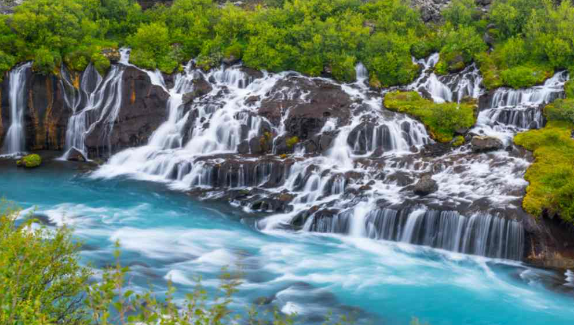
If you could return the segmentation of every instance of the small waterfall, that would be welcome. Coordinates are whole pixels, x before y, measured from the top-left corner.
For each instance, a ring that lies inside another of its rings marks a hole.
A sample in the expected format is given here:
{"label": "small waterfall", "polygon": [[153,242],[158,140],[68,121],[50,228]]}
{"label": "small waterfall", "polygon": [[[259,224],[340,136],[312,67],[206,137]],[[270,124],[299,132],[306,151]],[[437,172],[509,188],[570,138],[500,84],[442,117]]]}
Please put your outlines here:
{"label": "small waterfall", "polygon": [[372,239],[396,241],[442,249],[461,253],[506,259],[518,260],[522,259],[524,244],[524,231],[522,223],[493,215],[478,213],[469,217],[463,216],[453,211],[439,211],[420,208],[400,210],[388,209],[369,209],[364,206],[358,206],[353,210],[326,217],[312,215],[307,222],[307,230],[314,232],[349,234],[354,236],[361,235]]}
{"label": "small waterfall", "polygon": [[9,75],[9,92],[10,118],[10,125],[6,134],[2,150],[2,154],[9,155],[13,155],[25,152],[25,137],[24,112],[27,106],[26,95],[26,75],[33,63],[27,63],[13,69]]}
{"label": "small waterfall", "polygon": [[451,74],[443,76],[437,76],[433,70],[440,58],[438,52],[426,59],[416,60],[413,59],[413,62],[422,66],[424,70],[419,77],[411,84],[406,88],[409,90],[414,90],[428,96],[436,103],[455,102],[460,102],[464,97],[478,98],[482,95],[483,91],[481,87],[482,78],[478,69],[474,63],[459,73]]}
{"label": "small waterfall", "polygon": [[487,106],[482,108],[477,119],[477,123],[473,130],[475,132],[497,137],[504,141],[508,144],[512,143],[512,139],[517,132],[528,129],[537,129],[543,127],[545,122],[543,111],[543,107],[558,98],[564,97],[564,85],[569,79],[568,71],[562,71],[557,73],[542,85],[524,89],[500,88],[494,91]]}
{"label": "small waterfall", "polygon": [[[102,78],[91,63],[83,73],[82,76],[79,90],[75,90],[67,72],[63,68],[62,75],[62,81],[64,89],[72,89],[71,95],[65,92],[65,102],[72,110],[72,114],[69,119],[66,132],[65,153],[62,158],[66,160],[72,149],[76,149],[88,157],[87,149],[85,144],[87,136],[94,132],[97,125],[102,125],[103,129],[99,135],[99,138],[108,151],[107,154],[111,154],[112,149],[111,146],[110,137],[121,107],[122,91],[123,84],[122,79],[125,68],[124,64],[117,64],[112,66],[105,79]],[[121,50],[122,62],[127,60],[129,53],[127,50]]]}

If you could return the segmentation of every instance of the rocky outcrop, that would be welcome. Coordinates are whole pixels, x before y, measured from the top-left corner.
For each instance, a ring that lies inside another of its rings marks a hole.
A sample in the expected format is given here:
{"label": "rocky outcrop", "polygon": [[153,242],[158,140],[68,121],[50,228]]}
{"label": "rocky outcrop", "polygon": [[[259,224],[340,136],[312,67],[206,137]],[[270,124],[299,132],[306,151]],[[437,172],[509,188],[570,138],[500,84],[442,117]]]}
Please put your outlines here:
{"label": "rocky outcrop", "polygon": [[[125,148],[140,146],[146,144],[151,134],[167,119],[167,103],[170,95],[161,87],[152,84],[150,78],[145,72],[133,67],[127,67],[122,77],[121,107],[117,118],[111,127],[111,131],[104,130],[111,126],[99,122],[86,138],[86,145],[89,157],[106,157]],[[101,136],[110,131],[107,141]]]}
{"label": "rocky outcrop", "polygon": [[160,5],[166,5],[168,6],[172,4],[173,2],[173,0],[137,0],[141,7],[145,10],[151,8],[157,4]]}
{"label": "rocky outcrop", "polygon": [[283,115],[287,115],[285,122],[285,128],[288,133],[287,137],[297,137],[301,142],[311,138],[321,130],[330,117],[337,119],[341,125],[347,124],[351,114],[352,101],[349,95],[340,88],[342,86],[319,79],[309,79],[295,75],[278,82],[270,92],[270,96],[263,100],[259,109],[259,114],[268,119],[274,126],[279,126]]}
{"label": "rocky outcrop", "polygon": [[471,147],[474,152],[485,152],[499,150],[504,148],[503,142],[499,139],[494,137],[484,136],[474,136],[471,141]]}
{"label": "rocky outcrop", "polygon": [[25,0],[4,0],[0,1],[0,14],[9,14],[13,13],[15,7],[23,2]]}
{"label": "rocky outcrop", "polygon": [[[451,2],[451,0],[412,0],[412,6],[420,10],[421,17],[424,22],[430,22],[434,23],[442,21],[442,12]],[[489,7],[494,0],[475,0],[478,7],[484,12],[488,11]]]}

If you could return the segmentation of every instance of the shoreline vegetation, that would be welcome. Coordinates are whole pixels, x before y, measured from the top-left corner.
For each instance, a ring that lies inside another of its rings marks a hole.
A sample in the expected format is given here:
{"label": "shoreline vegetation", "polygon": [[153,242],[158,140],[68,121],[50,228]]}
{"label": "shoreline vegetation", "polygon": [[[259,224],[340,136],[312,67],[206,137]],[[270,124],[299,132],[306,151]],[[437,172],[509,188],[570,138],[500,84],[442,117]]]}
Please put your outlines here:
{"label": "shoreline vegetation", "polygon": [[549,0],[496,0],[487,13],[472,0],[453,0],[443,12],[443,22],[424,24],[417,9],[412,8],[408,0],[264,0],[240,6],[208,0],[175,0],[171,6],[158,5],[144,11],[135,0],[72,0],[66,1],[28,0],[15,8],[13,15],[0,15],[0,76],[20,62],[33,61],[36,73],[58,74],[62,65],[75,72],[82,72],[90,62],[103,74],[118,58],[111,49],[126,46],[132,48],[130,62],[145,69],[158,69],[167,74],[183,69],[181,65],[193,58],[198,66],[207,70],[224,62],[233,63],[241,61],[248,67],[275,72],[293,70],[310,76],[329,75],[338,81],[347,82],[356,80],[355,65],[361,61],[370,73],[369,85],[376,88],[409,84],[419,73],[419,67],[411,61],[438,52],[441,58],[434,71],[439,74],[458,72],[470,64],[477,63],[484,77],[484,85],[489,89],[500,87],[524,88],[539,84],[558,70],[574,70],[574,37],[570,31],[574,21],[574,7],[567,0],[558,5]]}

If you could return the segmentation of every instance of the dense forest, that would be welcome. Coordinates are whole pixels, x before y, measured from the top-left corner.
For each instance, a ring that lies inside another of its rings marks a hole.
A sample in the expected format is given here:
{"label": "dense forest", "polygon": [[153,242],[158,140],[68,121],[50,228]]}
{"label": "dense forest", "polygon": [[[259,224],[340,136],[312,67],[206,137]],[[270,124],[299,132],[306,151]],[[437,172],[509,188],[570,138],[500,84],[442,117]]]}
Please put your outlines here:
{"label": "dense forest", "polygon": [[177,0],[170,6],[158,5],[143,12],[135,0],[75,0],[65,1],[31,0],[16,8],[14,14],[0,17],[0,71],[5,72],[18,62],[34,60],[34,70],[44,73],[57,73],[59,65],[66,64],[70,69],[81,71],[91,62],[102,72],[110,66],[109,57],[102,55],[102,49],[129,45],[133,50],[131,60],[133,64],[150,69],[158,68],[167,74],[181,68],[181,64],[193,58],[204,70],[219,65],[222,60],[234,61],[241,60],[249,67],[271,71],[295,70],[314,77],[326,73],[341,81],[355,80],[355,63],[363,62],[371,73],[370,83],[374,87],[384,87],[409,83],[418,75],[418,67],[411,58],[421,58],[440,51],[441,59],[436,70],[442,74],[459,71],[475,61],[485,78],[485,85],[488,89],[506,85],[516,88],[527,87],[540,83],[559,69],[571,69],[574,56],[574,36],[571,27],[574,23],[574,8],[567,0],[558,6],[549,0],[512,0],[496,1],[488,12],[481,11],[472,0],[454,0],[443,13],[445,22],[434,24],[423,24],[418,11],[410,7],[408,1],[395,0],[387,1],[336,0],[332,1],[287,1],[269,0],[259,4],[240,7],[230,3],[221,4],[208,0]]}

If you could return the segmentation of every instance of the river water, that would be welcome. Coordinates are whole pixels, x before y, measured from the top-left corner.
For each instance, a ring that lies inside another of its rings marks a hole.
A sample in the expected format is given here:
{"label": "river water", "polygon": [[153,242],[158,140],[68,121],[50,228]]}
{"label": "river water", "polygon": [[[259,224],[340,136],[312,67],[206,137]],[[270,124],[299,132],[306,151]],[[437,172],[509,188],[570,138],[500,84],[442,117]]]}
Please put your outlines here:
{"label": "river water", "polygon": [[165,289],[167,279],[171,279],[182,294],[192,289],[197,276],[201,276],[203,286],[216,288],[222,267],[241,268],[244,278],[233,307],[241,311],[262,297],[273,306],[286,313],[297,313],[302,324],[318,323],[326,313],[355,315],[360,324],[408,324],[414,316],[430,324],[570,324],[574,318],[574,289],[567,281],[573,277],[528,267],[518,262],[491,259],[443,251],[426,247],[350,236],[327,235],[305,232],[296,233],[278,230],[260,231],[255,226],[258,217],[245,215],[227,205],[195,201],[183,193],[171,191],[161,184],[129,180],[124,178],[101,180],[90,178],[75,170],[75,165],[62,162],[54,162],[34,171],[18,169],[7,163],[0,167],[0,196],[39,216],[48,226],[73,225],[75,237],[84,242],[82,258],[98,269],[111,263],[115,240],[121,241],[122,263],[132,267],[131,284],[137,290],[145,290],[151,283],[158,291]]}

